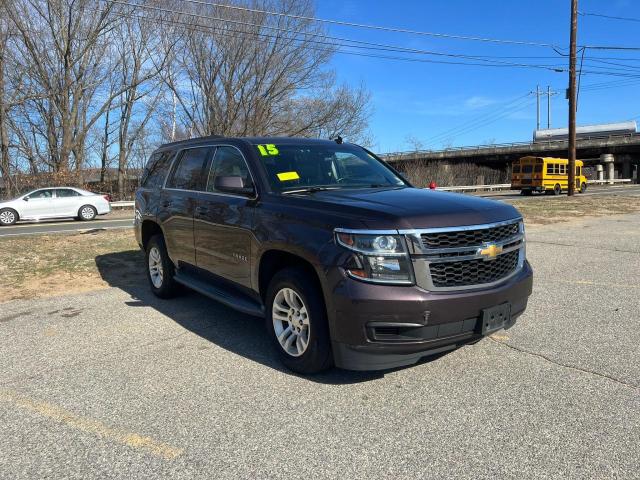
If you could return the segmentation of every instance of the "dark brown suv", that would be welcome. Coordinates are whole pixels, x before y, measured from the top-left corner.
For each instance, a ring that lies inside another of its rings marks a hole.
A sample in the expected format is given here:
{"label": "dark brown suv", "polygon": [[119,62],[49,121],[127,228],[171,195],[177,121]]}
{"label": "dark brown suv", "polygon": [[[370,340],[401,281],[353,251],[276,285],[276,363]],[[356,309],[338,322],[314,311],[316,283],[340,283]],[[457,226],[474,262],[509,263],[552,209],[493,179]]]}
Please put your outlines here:
{"label": "dark brown suv", "polygon": [[414,188],[396,171],[361,146],[332,141],[286,138],[233,138],[207,137],[164,145],[152,154],[136,197],[135,226],[137,240],[147,256],[149,282],[154,294],[164,298],[175,295],[179,283],[243,312],[266,319],[266,327],[285,365],[296,372],[313,373],[333,366],[359,370],[382,369],[413,364],[423,357],[471,343],[500,328],[510,328],[525,309],[532,288],[532,270],[525,258],[524,226],[519,212],[507,204],[474,197]]}

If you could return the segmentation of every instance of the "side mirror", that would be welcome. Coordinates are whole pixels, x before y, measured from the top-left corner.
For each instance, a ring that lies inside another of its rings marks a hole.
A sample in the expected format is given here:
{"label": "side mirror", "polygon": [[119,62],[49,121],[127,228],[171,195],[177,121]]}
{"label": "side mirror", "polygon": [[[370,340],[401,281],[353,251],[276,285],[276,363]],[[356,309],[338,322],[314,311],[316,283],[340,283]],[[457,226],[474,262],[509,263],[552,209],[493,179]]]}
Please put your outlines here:
{"label": "side mirror", "polygon": [[29,201],[29,197],[25,197],[24,196],[23,201],[28,202]]}
{"label": "side mirror", "polygon": [[214,182],[214,186],[215,190],[228,193],[233,193],[243,195],[252,195],[254,191],[253,187],[244,185],[244,181],[242,177],[238,176],[216,176]]}

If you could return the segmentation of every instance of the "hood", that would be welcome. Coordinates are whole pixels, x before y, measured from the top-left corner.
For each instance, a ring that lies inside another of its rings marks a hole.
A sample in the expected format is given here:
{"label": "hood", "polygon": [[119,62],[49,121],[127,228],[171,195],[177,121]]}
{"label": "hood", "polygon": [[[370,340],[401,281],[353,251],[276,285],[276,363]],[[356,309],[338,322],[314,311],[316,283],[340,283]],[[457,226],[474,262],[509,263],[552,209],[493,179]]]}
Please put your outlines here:
{"label": "hood", "polygon": [[513,219],[521,216],[514,207],[503,202],[467,195],[416,188],[385,188],[374,189],[331,190],[305,195],[307,200],[314,203],[322,203],[321,209],[330,209],[350,217],[356,214],[367,229],[405,229],[443,227],[491,223]]}

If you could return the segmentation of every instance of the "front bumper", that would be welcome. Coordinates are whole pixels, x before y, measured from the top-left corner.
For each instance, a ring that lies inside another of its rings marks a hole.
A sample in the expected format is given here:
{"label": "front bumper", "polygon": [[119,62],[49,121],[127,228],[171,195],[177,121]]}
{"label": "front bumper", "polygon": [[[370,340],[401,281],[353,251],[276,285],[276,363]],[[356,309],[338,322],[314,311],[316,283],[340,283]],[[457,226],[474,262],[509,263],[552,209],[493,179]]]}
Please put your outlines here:
{"label": "front bumper", "polygon": [[455,292],[428,292],[418,287],[386,286],[374,285],[343,277],[334,287],[329,313],[334,359],[336,366],[352,370],[374,370],[392,368],[414,364],[422,357],[450,350],[462,345],[474,342],[482,338],[481,313],[483,309],[506,303],[511,303],[511,322],[504,327],[509,329],[525,309],[532,290],[533,271],[527,261],[518,273],[501,284],[490,288]]}

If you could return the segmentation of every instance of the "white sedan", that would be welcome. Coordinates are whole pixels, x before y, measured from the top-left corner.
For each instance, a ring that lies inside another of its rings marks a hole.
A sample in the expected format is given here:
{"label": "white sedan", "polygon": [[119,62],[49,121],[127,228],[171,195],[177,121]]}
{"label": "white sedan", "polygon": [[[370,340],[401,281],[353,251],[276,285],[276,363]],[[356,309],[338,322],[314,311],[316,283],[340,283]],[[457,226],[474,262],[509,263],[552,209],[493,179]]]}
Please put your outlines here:
{"label": "white sedan", "polygon": [[109,213],[111,209],[108,197],[73,187],[60,187],[39,189],[9,201],[0,202],[0,225],[4,226],[13,224],[20,220],[41,220],[55,218],[73,218],[86,221],[95,219],[97,215],[101,215]]}

